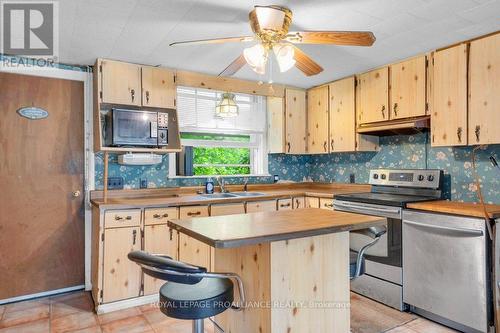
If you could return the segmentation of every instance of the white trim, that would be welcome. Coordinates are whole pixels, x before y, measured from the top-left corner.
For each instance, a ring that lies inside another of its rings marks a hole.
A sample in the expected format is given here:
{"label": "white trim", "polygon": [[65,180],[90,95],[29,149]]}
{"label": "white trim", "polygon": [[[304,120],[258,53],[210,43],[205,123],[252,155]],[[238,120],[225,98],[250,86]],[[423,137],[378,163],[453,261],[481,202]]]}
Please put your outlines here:
{"label": "white trim", "polygon": [[143,305],[152,303],[159,302],[159,294],[153,294],[151,295],[143,296],[129,299],[110,303],[98,305],[96,310],[97,314],[102,314],[115,311],[129,308]]}
{"label": "white trim", "polygon": [[37,298],[55,295],[69,292],[79,290],[84,290],[85,285],[77,285],[79,286],[70,287],[48,291],[32,294],[14,297],[0,300],[0,305],[9,303],[22,301]]}
{"label": "white trim", "polygon": [[235,148],[258,148],[259,146],[258,142],[236,142],[228,141],[206,140],[184,139],[181,139],[181,146],[208,147],[212,147]]}
{"label": "white trim", "polygon": [[0,67],[0,72],[24,75],[78,81],[84,82],[84,175],[85,197],[85,256],[84,260],[85,264],[85,290],[91,290],[91,266],[90,262],[91,254],[91,211],[89,191],[95,189],[95,170],[93,146],[92,95],[92,73],[73,70],[69,69],[53,68],[42,68],[38,71],[32,67],[30,69],[22,68],[16,68]]}
{"label": "white trim", "polygon": [[168,178],[171,179],[205,179],[210,177],[215,178],[213,177],[230,178],[239,178],[260,177],[270,177],[274,175],[268,174],[242,174],[240,175],[208,175],[188,176],[173,176]]}

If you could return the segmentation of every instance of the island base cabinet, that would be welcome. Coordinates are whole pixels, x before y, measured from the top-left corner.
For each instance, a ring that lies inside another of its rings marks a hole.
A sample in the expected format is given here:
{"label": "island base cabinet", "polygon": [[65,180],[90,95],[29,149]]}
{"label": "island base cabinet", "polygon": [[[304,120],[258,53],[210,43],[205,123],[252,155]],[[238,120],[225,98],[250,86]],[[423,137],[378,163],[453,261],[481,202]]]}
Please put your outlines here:
{"label": "island base cabinet", "polygon": [[139,265],[129,260],[127,256],[129,252],[141,249],[140,227],[126,227],[124,228],[113,228],[104,230],[104,243],[103,248],[104,252],[103,271],[102,303],[106,303],[140,296],[141,286],[141,269]]}
{"label": "island base cabinet", "polygon": [[[215,249],[215,271],[236,273],[241,276],[244,285],[247,304],[247,308],[240,312],[228,310],[216,317],[216,321],[228,332],[248,333],[319,332],[329,332],[348,333],[350,325],[350,302],[348,265],[349,261],[349,240],[348,232],[337,233],[294,239],[228,249]],[[235,302],[239,301],[238,290],[235,284]]]}
{"label": "island base cabinet", "polygon": [[179,260],[193,265],[200,266],[204,267],[210,270],[211,264],[211,260],[210,256],[211,248],[210,246],[180,232],[179,237]]}
{"label": "island base cabinet", "polygon": [[[177,260],[178,256],[178,232],[170,229],[165,223],[160,225],[152,225],[144,227],[144,250],[149,253],[167,255]],[[150,295],[158,292],[160,288],[165,282],[165,281],[158,279],[152,277],[144,274],[144,295]]]}

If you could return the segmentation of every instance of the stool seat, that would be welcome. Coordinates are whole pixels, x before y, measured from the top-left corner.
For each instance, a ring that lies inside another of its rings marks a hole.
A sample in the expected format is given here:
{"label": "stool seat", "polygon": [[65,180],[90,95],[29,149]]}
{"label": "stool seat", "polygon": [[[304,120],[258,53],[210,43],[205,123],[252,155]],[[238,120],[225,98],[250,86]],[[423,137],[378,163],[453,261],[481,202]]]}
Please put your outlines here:
{"label": "stool seat", "polygon": [[[350,251],[350,261],[349,268],[350,276],[352,279],[355,275],[356,274],[357,258],[358,253],[353,251]],[[363,256],[361,259],[361,264],[360,275],[363,275],[365,272],[365,260]]]}
{"label": "stool seat", "polygon": [[172,282],[168,282],[162,286],[159,292],[160,296],[160,308],[161,312],[170,317],[180,319],[192,319],[190,320],[202,319],[214,316],[230,308],[234,299],[233,290],[233,282],[227,278],[204,278],[199,282],[192,285],[183,284]]}

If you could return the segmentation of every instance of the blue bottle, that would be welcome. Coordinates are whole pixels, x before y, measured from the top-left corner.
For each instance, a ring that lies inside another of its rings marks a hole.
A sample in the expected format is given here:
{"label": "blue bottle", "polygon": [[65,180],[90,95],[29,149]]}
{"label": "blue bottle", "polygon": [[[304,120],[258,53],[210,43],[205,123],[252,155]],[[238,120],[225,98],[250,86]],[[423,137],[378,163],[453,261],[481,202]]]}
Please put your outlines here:
{"label": "blue bottle", "polygon": [[212,179],[212,178],[209,177],[206,182],[205,185],[205,193],[208,194],[213,194],[214,192],[214,183]]}

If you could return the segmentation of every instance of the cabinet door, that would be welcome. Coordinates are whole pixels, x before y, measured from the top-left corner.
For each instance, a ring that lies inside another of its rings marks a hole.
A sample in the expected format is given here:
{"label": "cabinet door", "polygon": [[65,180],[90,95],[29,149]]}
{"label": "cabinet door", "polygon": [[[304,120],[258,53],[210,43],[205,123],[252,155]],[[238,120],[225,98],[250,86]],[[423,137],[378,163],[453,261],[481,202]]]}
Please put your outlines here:
{"label": "cabinet door", "polygon": [[302,154],[306,153],[306,129],[307,131],[306,122],[306,92],[303,90],[288,89],[288,87],[285,92],[285,112],[286,116],[285,119],[286,141],[286,153],[295,154]]}
{"label": "cabinet door", "polygon": [[426,101],[426,61],[425,55],[399,63],[390,66],[390,94],[391,108],[390,119],[398,119],[411,117],[424,116],[426,113],[425,105]]}
{"label": "cabinet door", "polygon": [[329,198],[321,198],[319,199],[320,203],[320,208],[323,209],[328,209],[333,210],[333,199]]}
{"label": "cabinet door", "polygon": [[350,77],[345,79],[334,82],[329,85],[330,107],[330,131],[329,140],[330,152],[337,152],[356,151],[356,136],[355,113],[355,77]]}
{"label": "cabinet door", "polygon": [[120,228],[105,229],[104,233],[104,250],[103,273],[103,303],[111,302],[139,296],[141,287],[141,269],[139,265],[129,260],[127,256],[129,252],[141,249],[140,227],[126,227]]}
{"label": "cabinet door", "polygon": [[169,108],[171,109],[176,107],[175,98],[176,100],[176,87],[174,78],[175,76],[173,71],[163,68],[159,68],[144,66],[142,69],[142,105],[146,106],[162,108]]}
{"label": "cabinet door", "polygon": [[308,130],[307,137],[308,135],[307,145],[308,153],[328,153],[329,149],[328,138],[329,131],[328,127],[329,123],[329,109],[328,86],[323,86],[321,87],[315,88],[308,90],[307,107],[307,113],[308,117],[307,121],[308,125]]}
{"label": "cabinet door", "polygon": [[308,208],[320,208],[320,205],[319,198],[315,197],[306,197],[305,200],[305,207]]}
{"label": "cabinet door", "polygon": [[102,97],[101,102],[105,103],[131,105],[141,106],[141,66],[117,61],[105,60],[101,60],[101,75]]}
{"label": "cabinet door", "polygon": [[285,153],[285,122],[284,103],[283,98],[277,97],[267,97],[267,107],[268,129],[268,153]]}
{"label": "cabinet door", "polygon": [[210,214],[212,216],[232,215],[235,214],[245,214],[245,212],[244,203],[235,203],[231,204],[217,204],[211,205]]}
{"label": "cabinet door", "polygon": [[247,202],[247,213],[259,212],[268,211],[277,211],[276,200],[268,200],[266,201]]}
{"label": "cabinet door", "polygon": [[380,69],[375,70],[359,75],[358,80],[359,90],[359,110],[357,110],[358,118],[358,124],[362,124],[381,121],[389,120],[388,95],[388,66]]}
{"label": "cabinet door", "polygon": [[[179,260],[196,265],[208,268],[210,268],[210,246],[180,232],[179,237]],[[204,217],[209,216],[208,210],[208,206],[187,206],[183,207],[180,207],[179,212],[181,220],[187,218]]]}
{"label": "cabinet door", "polygon": [[433,56],[433,66],[434,70],[433,77],[433,95],[431,119],[431,146],[454,146],[467,144],[467,45],[462,44],[457,46],[435,52]]}
{"label": "cabinet door", "polygon": [[294,197],[293,200],[293,209],[298,209],[305,208],[306,203],[305,201],[305,197]]}
{"label": "cabinet door", "polygon": [[[144,227],[144,251],[154,254],[165,254],[177,260],[178,256],[178,232],[173,229],[171,233],[167,224],[158,224],[154,225],[148,225]],[[166,282],[144,274],[144,294],[146,295],[156,293],[158,292],[160,287]]]}
{"label": "cabinet door", "polygon": [[470,83],[469,86],[470,91],[469,108],[469,144],[496,144],[500,143],[500,130],[499,126],[500,122],[500,34],[498,34],[471,42],[470,47],[469,76]]}

